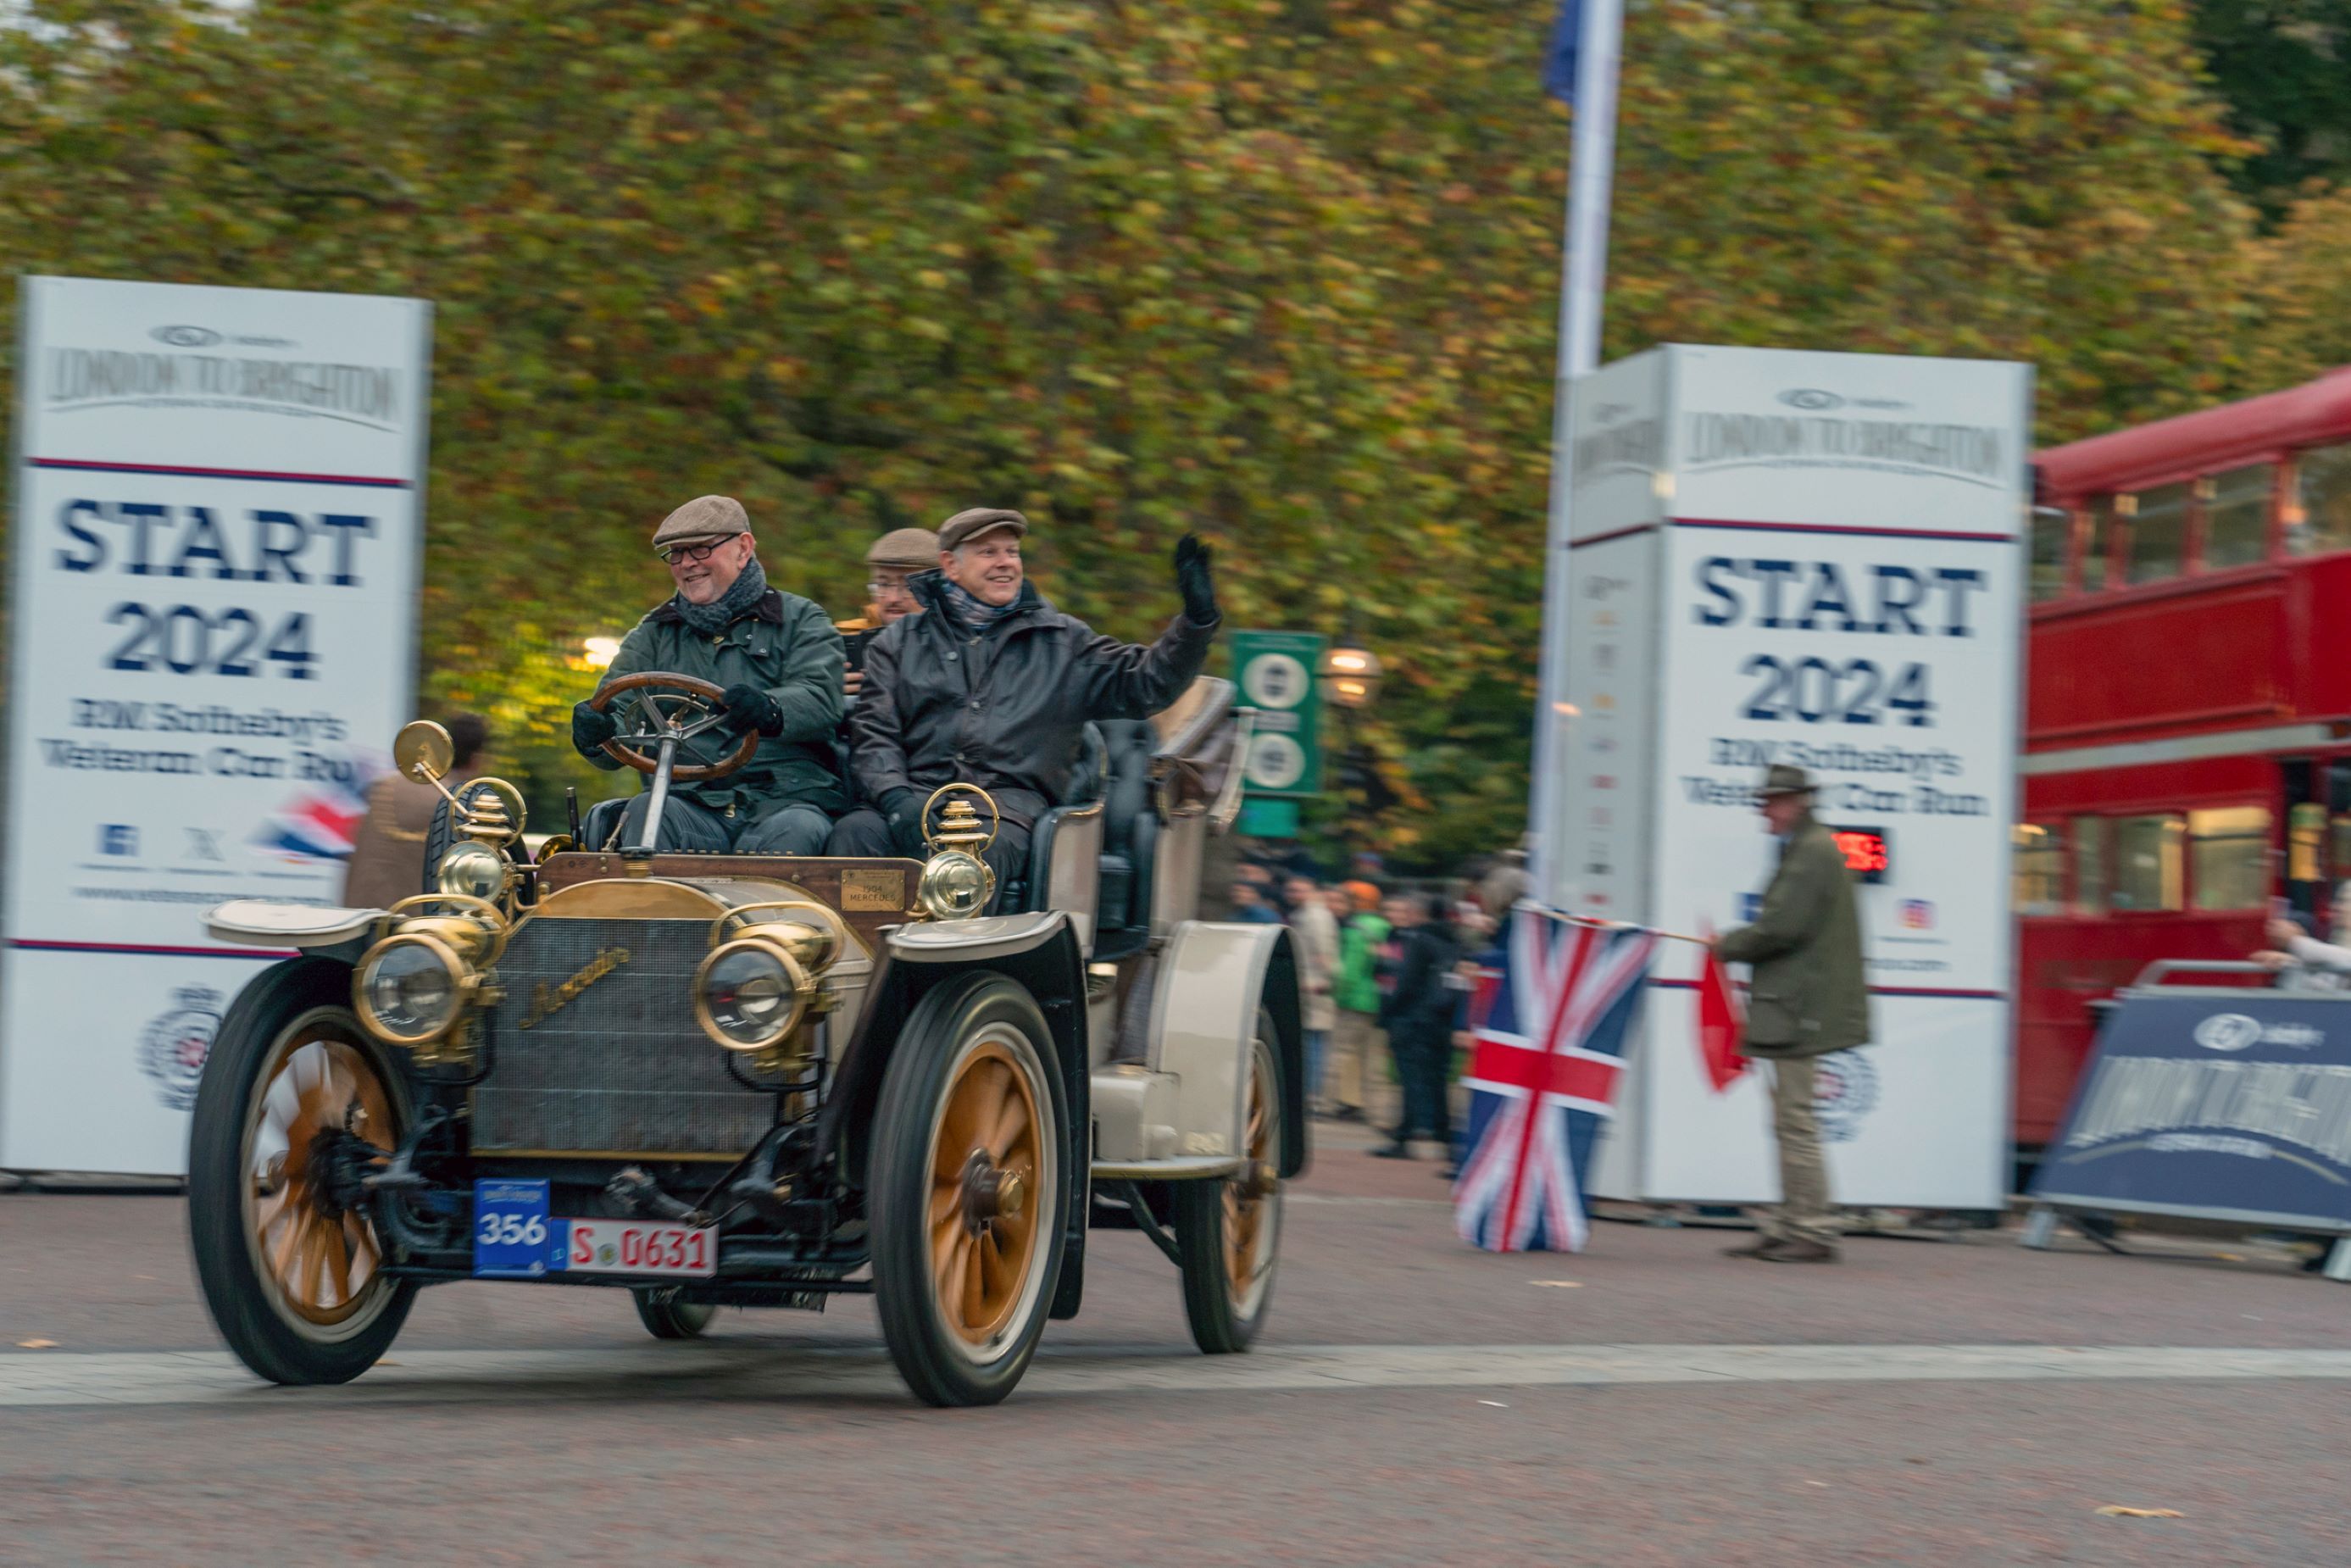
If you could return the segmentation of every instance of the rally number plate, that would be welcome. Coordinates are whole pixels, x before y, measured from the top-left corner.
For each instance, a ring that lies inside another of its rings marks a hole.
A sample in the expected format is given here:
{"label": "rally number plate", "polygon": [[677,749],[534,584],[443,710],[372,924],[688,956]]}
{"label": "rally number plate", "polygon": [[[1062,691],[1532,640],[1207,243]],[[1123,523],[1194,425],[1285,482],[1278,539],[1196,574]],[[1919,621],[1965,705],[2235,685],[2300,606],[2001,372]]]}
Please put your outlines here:
{"label": "rally number plate", "polygon": [[474,1274],[485,1278],[537,1279],[561,1272],[621,1274],[657,1278],[710,1278],[716,1273],[716,1240],[712,1229],[628,1220],[551,1216],[549,1184],[543,1180],[482,1180],[475,1183]]}
{"label": "rally number plate", "polygon": [[641,1222],[573,1218],[562,1222],[569,1229],[563,1266],[572,1272],[610,1272],[662,1277],[707,1278],[716,1273],[715,1233],[708,1229]]}

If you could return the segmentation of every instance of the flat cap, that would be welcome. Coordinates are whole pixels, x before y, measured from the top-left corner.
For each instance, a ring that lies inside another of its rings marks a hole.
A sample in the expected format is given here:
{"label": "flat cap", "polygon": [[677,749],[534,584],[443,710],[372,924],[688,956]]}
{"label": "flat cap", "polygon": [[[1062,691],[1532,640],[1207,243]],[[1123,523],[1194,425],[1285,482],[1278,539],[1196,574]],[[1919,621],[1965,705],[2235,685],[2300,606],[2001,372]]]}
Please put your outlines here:
{"label": "flat cap", "polygon": [[864,561],[870,567],[886,567],[917,570],[936,569],[941,549],[939,535],[928,529],[909,527],[896,529],[879,538],[865,554]]}
{"label": "flat cap", "polygon": [[694,540],[725,538],[751,530],[747,516],[740,502],[730,497],[712,495],[695,497],[670,513],[658,527],[651,541],[657,554],[674,546]]}
{"label": "flat cap", "polygon": [[1002,528],[1008,528],[1018,536],[1025,536],[1030,525],[1023,514],[1013,509],[979,507],[964,510],[948,518],[938,530],[938,547],[942,551],[956,549],[980,534]]}

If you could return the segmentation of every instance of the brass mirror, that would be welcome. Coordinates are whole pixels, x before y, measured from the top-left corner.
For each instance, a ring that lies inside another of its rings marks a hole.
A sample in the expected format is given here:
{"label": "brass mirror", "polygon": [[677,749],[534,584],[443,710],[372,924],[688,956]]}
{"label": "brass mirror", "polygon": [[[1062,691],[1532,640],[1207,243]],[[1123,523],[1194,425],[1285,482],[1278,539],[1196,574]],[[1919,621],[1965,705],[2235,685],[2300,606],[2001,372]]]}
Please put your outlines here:
{"label": "brass mirror", "polygon": [[433,721],[418,720],[402,727],[395,740],[393,758],[401,776],[436,782],[449,772],[454,761],[454,743],[447,730]]}

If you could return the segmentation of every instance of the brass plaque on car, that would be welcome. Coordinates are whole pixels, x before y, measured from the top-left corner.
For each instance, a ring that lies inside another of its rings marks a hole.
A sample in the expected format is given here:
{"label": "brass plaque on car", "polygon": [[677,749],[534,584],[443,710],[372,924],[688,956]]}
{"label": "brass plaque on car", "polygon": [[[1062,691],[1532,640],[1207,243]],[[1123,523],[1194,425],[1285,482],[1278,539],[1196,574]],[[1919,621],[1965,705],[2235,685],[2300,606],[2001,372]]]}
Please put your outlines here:
{"label": "brass plaque on car", "polygon": [[897,869],[843,869],[841,874],[841,909],[845,913],[894,912],[906,907],[906,873]]}

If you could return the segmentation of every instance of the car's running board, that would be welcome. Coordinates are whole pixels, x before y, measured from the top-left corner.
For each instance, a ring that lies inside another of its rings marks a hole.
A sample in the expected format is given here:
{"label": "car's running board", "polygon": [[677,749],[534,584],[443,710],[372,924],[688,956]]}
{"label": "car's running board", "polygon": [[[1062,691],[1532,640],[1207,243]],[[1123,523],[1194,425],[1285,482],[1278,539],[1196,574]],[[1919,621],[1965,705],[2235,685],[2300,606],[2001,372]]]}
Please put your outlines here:
{"label": "car's running board", "polygon": [[1184,1156],[1153,1160],[1093,1163],[1091,1168],[1093,1179],[1157,1179],[1175,1180],[1227,1177],[1239,1170],[1242,1162],[1231,1156]]}

